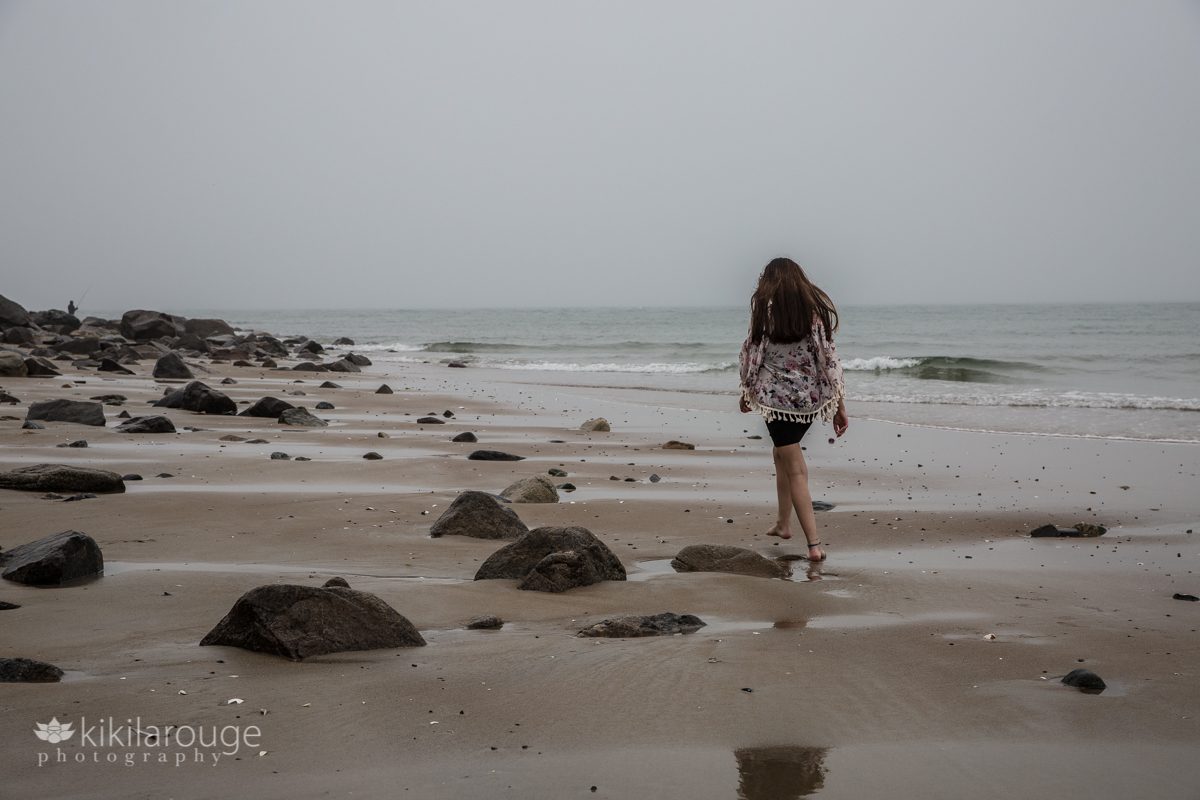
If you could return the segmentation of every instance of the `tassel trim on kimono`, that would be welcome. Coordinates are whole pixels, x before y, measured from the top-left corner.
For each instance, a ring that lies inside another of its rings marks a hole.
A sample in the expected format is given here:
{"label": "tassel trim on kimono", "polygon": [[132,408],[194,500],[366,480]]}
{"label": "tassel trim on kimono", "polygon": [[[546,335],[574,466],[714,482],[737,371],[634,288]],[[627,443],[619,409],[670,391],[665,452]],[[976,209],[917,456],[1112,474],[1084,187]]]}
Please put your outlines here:
{"label": "tassel trim on kimono", "polygon": [[763,405],[744,393],[746,401],[751,410],[762,415],[767,422],[782,421],[801,423],[812,423],[819,419],[827,422],[831,422],[840,404],[844,399],[844,390],[840,385],[836,395],[817,408],[805,411],[773,408]]}

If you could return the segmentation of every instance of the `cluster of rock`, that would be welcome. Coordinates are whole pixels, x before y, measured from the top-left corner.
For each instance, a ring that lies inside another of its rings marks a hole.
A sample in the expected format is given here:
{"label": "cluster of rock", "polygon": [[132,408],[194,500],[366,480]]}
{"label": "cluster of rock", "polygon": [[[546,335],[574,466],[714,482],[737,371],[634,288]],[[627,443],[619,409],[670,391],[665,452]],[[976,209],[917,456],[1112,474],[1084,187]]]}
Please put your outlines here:
{"label": "cluster of rock", "polygon": [[[324,372],[357,372],[372,363],[366,356],[350,353],[326,360],[324,346],[306,337],[279,338],[264,332],[239,332],[223,319],[187,318],[158,311],[138,309],[125,312],[119,320],[89,316],[82,319],[59,309],[30,312],[18,304],[0,295],[0,377],[41,377],[61,375],[57,362],[68,363],[72,368],[133,375],[128,367],[153,359],[153,377],[166,380],[192,380],[202,368],[186,360],[204,357],[216,363],[279,368],[277,359],[292,358],[301,360],[292,370]],[[342,338],[337,343],[353,345],[351,340]]]}

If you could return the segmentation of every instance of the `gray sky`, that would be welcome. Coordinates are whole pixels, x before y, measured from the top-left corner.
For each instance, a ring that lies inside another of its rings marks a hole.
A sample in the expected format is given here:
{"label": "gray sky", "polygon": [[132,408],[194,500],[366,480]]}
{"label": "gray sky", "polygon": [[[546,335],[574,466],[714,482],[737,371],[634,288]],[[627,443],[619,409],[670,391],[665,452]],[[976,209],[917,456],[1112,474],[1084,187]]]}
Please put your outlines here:
{"label": "gray sky", "polygon": [[792,254],[840,303],[1157,300],[1200,299],[1200,2],[1061,0],[1018,2],[566,2],[214,2],[0,2],[0,292],[31,308],[61,307],[87,290],[86,308],[400,307],[742,304],[762,264],[776,254]]}

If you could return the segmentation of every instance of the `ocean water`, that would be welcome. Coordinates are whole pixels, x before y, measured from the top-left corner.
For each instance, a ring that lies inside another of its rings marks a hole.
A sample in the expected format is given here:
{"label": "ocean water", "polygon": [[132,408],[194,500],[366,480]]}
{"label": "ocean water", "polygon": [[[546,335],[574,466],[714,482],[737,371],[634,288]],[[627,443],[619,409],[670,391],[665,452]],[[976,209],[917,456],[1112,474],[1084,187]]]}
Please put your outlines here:
{"label": "ocean water", "polygon": [[[1039,434],[1200,442],[1200,303],[1177,304],[906,306],[845,307],[836,341],[845,369],[851,414],[906,423],[978,430],[1018,431]],[[278,335],[305,334],[325,342],[346,335],[381,366],[401,369],[405,363],[461,360],[473,366],[513,372],[514,380],[737,394],[737,354],[748,324],[745,307],[721,308],[659,308],[414,310],[190,311],[187,316],[221,316],[239,328],[267,330]]]}

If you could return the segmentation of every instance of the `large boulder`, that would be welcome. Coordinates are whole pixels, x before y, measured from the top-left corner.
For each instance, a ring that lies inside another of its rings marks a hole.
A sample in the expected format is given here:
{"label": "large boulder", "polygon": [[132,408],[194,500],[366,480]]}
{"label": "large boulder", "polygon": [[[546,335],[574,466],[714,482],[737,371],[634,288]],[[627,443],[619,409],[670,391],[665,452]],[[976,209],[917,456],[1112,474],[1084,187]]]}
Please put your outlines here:
{"label": "large boulder", "polygon": [[361,372],[360,367],[345,358],[330,362],[324,365],[328,372],[357,373]]}
{"label": "large boulder", "polygon": [[224,394],[199,381],[192,381],[182,388],[170,393],[155,403],[155,407],[177,408],[200,413],[220,415],[233,415],[237,410],[235,402]]}
{"label": "large boulder", "polygon": [[518,480],[500,492],[500,496],[514,503],[557,503],[559,499],[555,485],[545,476],[538,475]]}
{"label": "large boulder", "polygon": [[98,337],[85,335],[72,337],[57,342],[50,346],[61,353],[69,353],[75,355],[92,355],[97,353],[102,349],[103,341]]}
{"label": "large boulder", "polygon": [[626,580],[626,572],[620,561],[605,544],[587,529],[580,527],[558,527],[548,526],[534,529],[493,553],[480,567],[475,576],[475,580],[498,579],[518,579],[518,588],[557,592],[606,580]]}
{"label": "large boulder", "polygon": [[475,450],[467,456],[468,460],[493,461],[517,461],[524,460],[525,457],[501,451],[491,450]]}
{"label": "large boulder", "polygon": [[183,327],[185,333],[204,339],[215,336],[235,336],[235,330],[223,319],[194,318],[185,320]]}
{"label": "large boulder", "polygon": [[681,615],[669,612],[664,612],[659,614],[642,616],[630,615],[607,619],[583,629],[576,633],[578,637],[630,638],[639,637],[693,633],[707,624],[694,615],[687,614]]}
{"label": "large boulder", "polygon": [[5,472],[0,472],[0,489],[51,492],[120,493],[125,492],[125,486],[120,474],[90,467],[55,464],[38,464],[18,468]]}
{"label": "large boulder", "polygon": [[31,404],[27,412],[26,420],[60,421],[95,426],[104,426],[106,422],[102,404],[97,402],[62,399],[55,399],[36,402]]}
{"label": "large boulder", "polygon": [[0,340],[7,344],[24,345],[32,345],[37,339],[34,329],[22,327],[11,327],[3,330],[3,334],[0,338]]}
{"label": "large boulder", "polygon": [[200,646],[223,645],[281,656],[294,660],[330,653],[400,647],[422,646],[426,643],[412,623],[374,595],[339,586],[316,587],[288,584],[273,584],[252,589],[240,597],[229,612],[200,642]]}
{"label": "large boulder", "polygon": [[298,407],[285,410],[281,413],[278,420],[279,423],[293,426],[310,427],[325,427],[329,424],[304,408]]}
{"label": "large boulder", "polygon": [[175,317],[166,313],[148,310],[131,310],[124,313],[120,325],[120,333],[128,339],[140,341],[162,338],[169,338],[181,335],[184,331],[181,318]]}
{"label": "large boulder", "polygon": [[135,375],[133,371],[123,366],[115,360],[111,358],[106,357],[101,359],[97,367],[97,371],[102,372],[106,372],[125,375]]}
{"label": "large boulder", "polygon": [[0,553],[0,562],[3,566],[2,578],[19,583],[38,586],[59,585],[73,580],[102,574],[104,565],[101,550],[95,541],[88,535],[77,531],[68,530],[42,538]]}
{"label": "large boulder", "polygon": [[671,566],[678,572],[722,572],[769,578],[785,578],[791,574],[788,565],[767,558],[747,548],[725,545],[698,544],[685,547],[671,560]]}
{"label": "large boulder", "polygon": [[57,309],[31,312],[30,317],[35,324],[46,330],[61,334],[68,334],[81,327],[81,321],[71,313]]}
{"label": "large boulder", "polygon": [[284,400],[272,397],[263,397],[247,408],[240,412],[238,416],[243,416],[278,419],[283,412],[296,407],[294,405]]}
{"label": "large boulder", "polygon": [[0,658],[0,682],[59,682],[63,675],[63,670],[56,666],[48,663],[24,658]]}
{"label": "large boulder", "polygon": [[176,429],[170,419],[161,415],[154,415],[150,416],[137,416],[124,421],[114,429],[118,432],[125,433],[151,434],[168,433],[177,433]]}
{"label": "large boulder", "polygon": [[0,294],[0,328],[19,327],[30,327],[33,323],[28,311],[21,305]]}
{"label": "large boulder", "polygon": [[28,369],[25,358],[18,352],[7,350],[0,350],[0,377],[24,377],[28,376]]}
{"label": "large boulder", "polygon": [[156,362],[152,373],[154,378],[190,380],[195,376],[182,358],[177,353],[171,352],[159,358]]}
{"label": "large boulder", "polygon": [[51,362],[44,358],[38,357],[31,357],[24,359],[28,377],[49,377],[60,376],[61,372]]}
{"label": "large boulder", "polygon": [[484,539],[514,539],[528,532],[528,528],[514,511],[500,504],[492,495],[478,491],[466,491],[459,495],[432,525],[430,531],[432,537],[451,535],[460,535]]}

